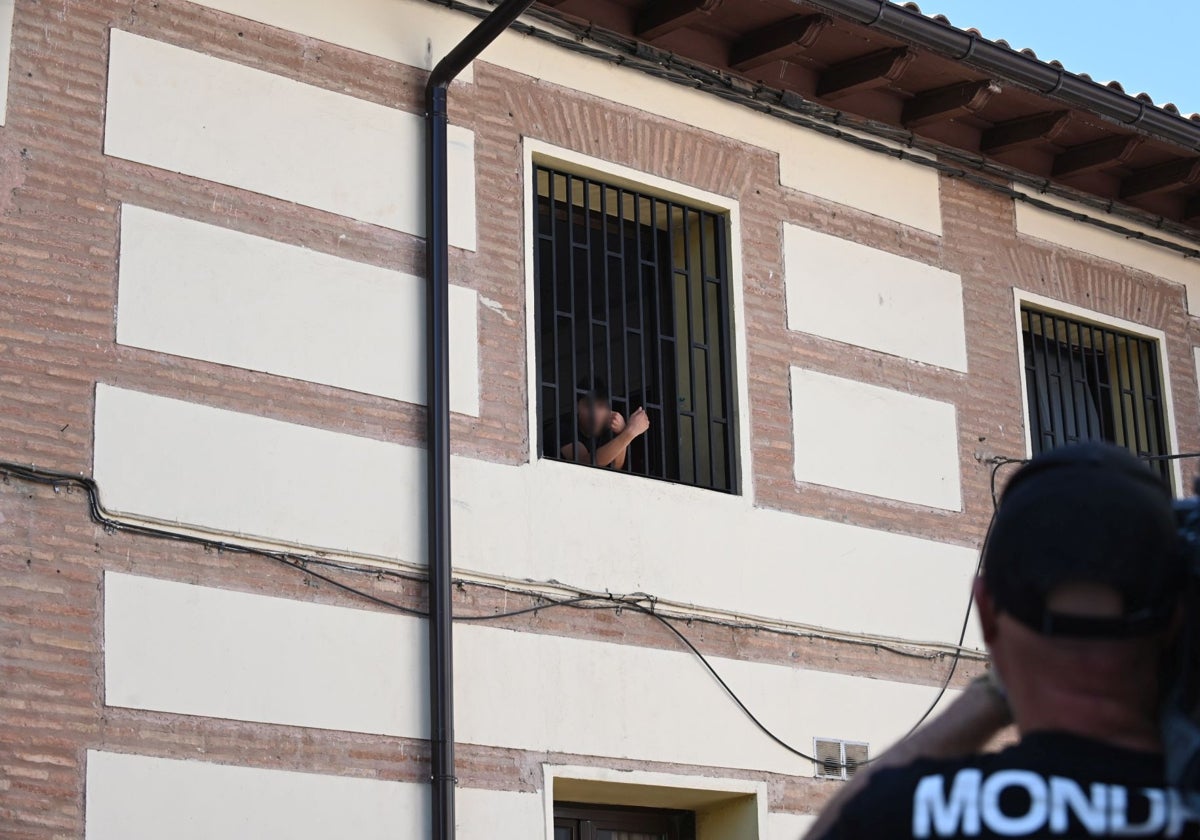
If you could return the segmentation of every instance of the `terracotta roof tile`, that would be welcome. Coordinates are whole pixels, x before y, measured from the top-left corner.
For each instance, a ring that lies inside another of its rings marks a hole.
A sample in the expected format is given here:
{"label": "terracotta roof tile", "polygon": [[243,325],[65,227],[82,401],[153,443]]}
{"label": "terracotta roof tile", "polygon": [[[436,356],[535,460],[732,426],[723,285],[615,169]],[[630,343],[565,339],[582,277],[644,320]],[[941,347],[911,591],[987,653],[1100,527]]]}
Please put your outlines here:
{"label": "terracotta roof tile", "polygon": [[[1175,104],[1170,102],[1160,105],[1148,93],[1140,92],[1133,97],[1139,101],[1152,105],[1174,115],[1182,115],[1180,110]],[[903,7],[909,10],[925,16],[934,21],[947,26],[954,26],[945,14],[926,15],[916,2],[904,2]],[[1124,86],[1118,81],[1107,82],[1106,86],[1121,93],[1126,93]],[[993,39],[992,43],[1010,50],[1014,49],[1004,38]],[[1039,59],[1035,51],[1029,48],[1022,48],[1019,52],[1033,59]],[[981,38],[986,38],[979,29],[972,27],[961,30]],[[1061,62],[1054,60],[1044,62],[1055,69],[1066,70]],[[1093,77],[1087,73],[1077,72],[1077,76],[1088,81],[1094,81]],[[1200,122],[1200,113],[1192,113],[1187,117],[1191,120]]]}

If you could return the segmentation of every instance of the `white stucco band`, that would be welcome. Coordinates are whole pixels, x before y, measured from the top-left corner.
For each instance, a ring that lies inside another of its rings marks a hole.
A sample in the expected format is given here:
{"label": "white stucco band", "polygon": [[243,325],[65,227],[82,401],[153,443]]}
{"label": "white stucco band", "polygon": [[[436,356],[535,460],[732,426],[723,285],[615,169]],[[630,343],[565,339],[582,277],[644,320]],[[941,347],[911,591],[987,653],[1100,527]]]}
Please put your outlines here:
{"label": "white stucco band", "polygon": [[87,754],[85,820],[85,840],[212,840],[216,838],[287,838],[291,840],[322,840],[333,837],[352,837],[356,840],[392,840],[425,836],[430,821],[427,785],[236,766],[89,750]]}
{"label": "white stucco band", "polygon": [[[424,236],[423,117],[419,116],[115,29],[111,33],[104,149],[106,154],[270,196],[415,235]],[[474,251],[476,234],[473,132],[453,126],[449,129],[450,243]]]}
{"label": "white stucco band", "polygon": [[[260,768],[91,750],[86,754],[85,840],[216,840],[326,840],[343,837],[358,840],[416,840],[429,834],[429,788],[427,784]],[[546,822],[538,793],[461,788],[456,791],[456,836],[461,840],[493,840],[500,825],[508,836],[535,838],[544,834]]]}
{"label": "white stucco band", "polygon": [[[127,204],[122,207],[117,320],[118,343],[304,380],[418,404],[425,404],[425,282],[422,278]],[[479,416],[477,293],[457,286],[450,286],[450,394],[452,411]]]}
{"label": "white stucco band", "polygon": [[[938,235],[942,232],[938,175],[933,169],[862,148],[846,142],[650,76],[639,71],[583,57],[544,41],[509,31],[490,46],[481,60],[539,79],[774,152],[779,154],[779,178],[782,185]],[[477,21],[474,17],[416,0],[343,0],[334,12],[320,0],[200,0],[205,5],[322,40],[389,57],[421,67],[464,36]],[[394,31],[395,42],[382,48],[380,30]],[[541,28],[552,28],[543,21],[529,21]]]}
{"label": "white stucco band", "polygon": [[420,481],[425,461],[424,450],[149,395],[99,384],[96,389],[94,475],[104,494],[105,504],[117,513],[133,513],[149,519],[333,550],[353,547],[360,553],[418,563],[423,559],[424,484]]}
{"label": "white stucco band", "polygon": [[[847,632],[941,642],[955,642],[976,561],[974,549],[753,506],[748,499],[546,460],[515,466],[456,457],[451,459],[456,569],[511,580],[554,580],[595,591],[648,592],[667,600]],[[420,564],[424,558],[424,453],[421,449],[100,385],[96,397],[94,473],[107,509],[124,517],[348,555],[369,556]],[[599,541],[587,526],[601,509],[614,521],[654,523],[654,527],[618,528]],[[925,474],[909,480],[924,488],[932,479]],[[916,456],[913,468],[932,469]],[[851,458],[850,471],[864,466]]]}
{"label": "white stucco band", "polygon": [[[390,612],[318,604],[109,572],[104,579],[105,703],[170,713],[426,739],[425,622]],[[785,751],[757,730],[690,652],[510,630],[478,624],[455,626],[456,738],[461,742],[506,748],[809,775],[814,765]],[[817,734],[869,742],[878,749],[906,733],[938,693],[938,687],[800,669],[787,665],[713,657],[711,663],[762,721],[791,744],[809,744]]]}
{"label": "white stucco band", "polygon": [[9,76],[15,5],[15,0],[0,0],[0,126],[4,125],[6,120]]}
{"label": "white stucco band", "polygon": [[425,684],[426,662],[426,623],[411,617],[268,597],[109,572],[104,578],[105,705],[228,719],[412,737],[428,737]]}
{"label": "white stucco band", "polygon": [[956,410],[954,405],[889,389],[793,367],[791,377],[796,479],[871,495],[952,510],[962,509]]}
{"label": "white stucco band", "polygon": [[[1190,258],[1170,249],[1140,241],[1021,201],[1015,201],[1016,226],[1019,233],[1048,241],[1161,277],[1185,287],[1188,313],[1200,316],[1200,259]],[[1109,217],[1105,219],[1137,232],[1197,249],[1197,244],[1123,218]],[[1101,211],[1045,194],[1035,194],[1038,200],[1078,213],[1105,218]],[[1033,193],[1018,186],[1018,190]]]}
{"label": "white stucco band", "polygon": [[865,245],[791,224],[783,225],[788,328],[963,372],[967,369],[966,340],[961,278],[957,274]]}

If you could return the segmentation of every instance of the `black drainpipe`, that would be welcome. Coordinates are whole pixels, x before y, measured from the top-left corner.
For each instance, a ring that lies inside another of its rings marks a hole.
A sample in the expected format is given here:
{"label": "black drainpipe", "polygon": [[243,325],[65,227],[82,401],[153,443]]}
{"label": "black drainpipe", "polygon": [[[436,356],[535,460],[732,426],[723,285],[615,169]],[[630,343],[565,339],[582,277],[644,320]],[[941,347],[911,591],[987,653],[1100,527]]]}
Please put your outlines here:
{"label": "black drainpipe", "polygon": [[431,837],[435,840],[453,840],[455,833],[455,773],[453,711],[452,582],[451,532],[448,295],[449,276],[447,138],[447,93],[450,84],[468,64],[532,4],[533,0],[504,0],[434,67],[426,86],[426,226],[427,330],[427,555],[429,579],[429,665],[431,769]]}

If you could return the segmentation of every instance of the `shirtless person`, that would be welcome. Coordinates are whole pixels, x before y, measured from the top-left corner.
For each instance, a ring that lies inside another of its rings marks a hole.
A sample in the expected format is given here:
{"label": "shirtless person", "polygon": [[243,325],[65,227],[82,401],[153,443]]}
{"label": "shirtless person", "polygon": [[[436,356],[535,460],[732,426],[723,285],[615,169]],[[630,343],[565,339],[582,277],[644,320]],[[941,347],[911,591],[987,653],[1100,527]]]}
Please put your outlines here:
{"label": "shirtless person", "polygon": [[625,466],[628,448],[634,440],[649,429],[649,419],[644,409],[639,407],[627,420],[612,408],[606,383],[601,378],[586,378],[580,382],[575,418],[567,417],[561,422],[557,442],[562,445],[558,454],[562,459],[620,470]]}

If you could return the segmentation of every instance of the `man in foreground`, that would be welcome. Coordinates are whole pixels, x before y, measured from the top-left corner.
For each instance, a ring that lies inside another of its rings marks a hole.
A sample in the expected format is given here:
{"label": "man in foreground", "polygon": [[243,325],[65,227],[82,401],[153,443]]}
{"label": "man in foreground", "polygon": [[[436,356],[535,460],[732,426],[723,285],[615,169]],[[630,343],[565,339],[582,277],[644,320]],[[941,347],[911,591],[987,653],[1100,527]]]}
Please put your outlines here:
{"label": "man in foreground", "polygon": [[[1160,479],[1124,449],[1087,443],[1041,455],[1016,473],[1006,489],[984,550],[984,570],[974,589],[977,611],[995,670],[971,684],[942,715],[859,772],[813,824],[809,838],[905,837],[919,838],[1113,836],[1162,837],[1197,836],[1197,819],[1176,791],[1167,788],[1159,716],[1164,694],[1163,667],[1177,622],[1186,573],[1168,493]],[[1021,740],[1002,752],[987,754],[979,752],[1009,722],[1015,723]]]}

